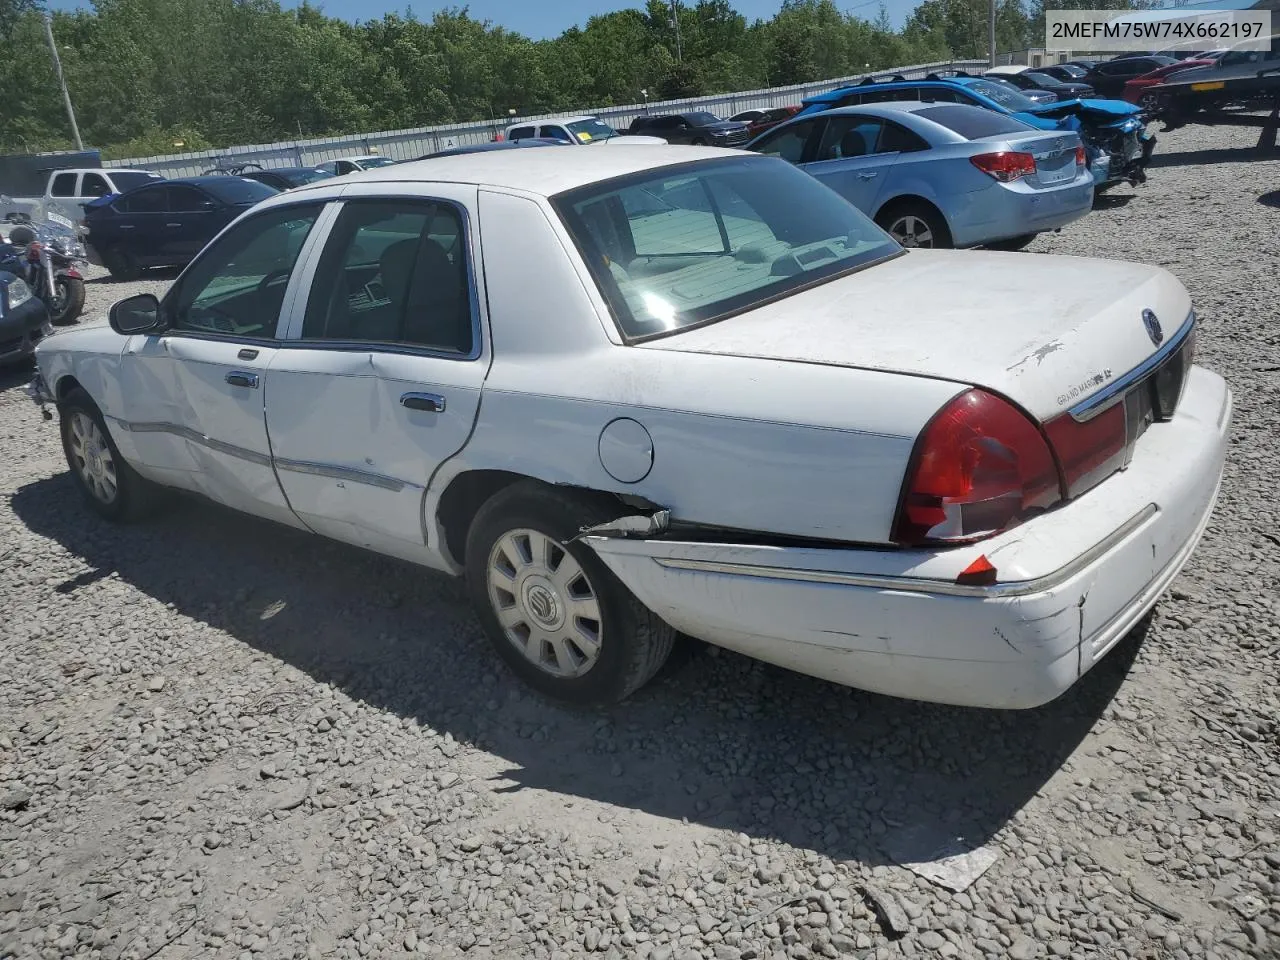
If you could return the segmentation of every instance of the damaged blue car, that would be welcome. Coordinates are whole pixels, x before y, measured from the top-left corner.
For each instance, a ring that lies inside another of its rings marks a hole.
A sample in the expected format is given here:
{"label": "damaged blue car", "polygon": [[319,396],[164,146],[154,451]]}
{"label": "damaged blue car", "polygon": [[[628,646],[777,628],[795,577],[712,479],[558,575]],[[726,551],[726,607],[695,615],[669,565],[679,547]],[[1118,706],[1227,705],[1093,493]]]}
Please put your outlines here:
{"label": "damaged blue car", "polygon": [[983,78],[958,74],[944,78],[934,74],[923,80],[907,80],[899,76],[880,80],[869,77],[858,84],[806,98],[799,116],[840,107],[889,101],[916,101],[968,104],[1008,115],[1039,129],[1078,132],[1085,146],[1089,167],[1097,192],[1126,181],[1134,186],[1147,180],[1145,172],[1157,139],[1146,132],[1146,118],[1139,107],[1123,101],[1095,99],[1068,100],[1038,105],[1019,93]]}

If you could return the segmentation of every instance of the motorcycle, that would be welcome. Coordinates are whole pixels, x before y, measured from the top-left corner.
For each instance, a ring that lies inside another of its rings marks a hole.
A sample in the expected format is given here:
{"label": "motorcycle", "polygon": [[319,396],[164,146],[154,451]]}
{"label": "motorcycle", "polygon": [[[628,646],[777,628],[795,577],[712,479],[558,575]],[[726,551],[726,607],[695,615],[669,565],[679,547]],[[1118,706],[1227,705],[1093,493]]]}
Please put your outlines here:
{"label": "motorcycle", "polygon": [[7,227],[7,238],[0,234],[0,270],[6,270],[24,279],[35,295],[46,304],[52,323],[62,325],[74,323],[82,312],[86,295],[85,284],[81,270],[88,262],[85,249],[72,228],[52,220],[46,223],[35,223],[27,214],[11,212],[0,222],[0,227]]}

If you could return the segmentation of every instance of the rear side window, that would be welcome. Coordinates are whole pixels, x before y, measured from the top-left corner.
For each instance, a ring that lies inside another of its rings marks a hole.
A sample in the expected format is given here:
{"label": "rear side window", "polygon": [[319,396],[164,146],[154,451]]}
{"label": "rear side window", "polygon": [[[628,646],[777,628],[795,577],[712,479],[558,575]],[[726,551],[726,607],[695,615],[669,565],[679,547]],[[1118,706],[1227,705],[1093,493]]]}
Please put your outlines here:
{"label": "rear side window", "polygon": [[916,115],[940,125],[969,140],[973,140],[991,136],[1022,134],[1033,130],[1030,126],[1008,116],[989,110],[956,104],[928,107],[917,111]]}
{"label": "rear side window", "polygon": [[802,163],[805,146],[814,128],[814,121],[806,121],[793,124],[774,133],[757,146],[753,150],[764,155],[776,156],[791,163]]}
{"label": "rear side window", "polygon": [[930,144],[916,133],[896,123],[885,121],[879,145],[880,152],[916,152],[930,149]]}
{"label": "rear side window", "polygon": [[335,223],[318,268],[304,318],[303,339],[414,345],[465,356],[471,354],[474,342],[466,251],[461,217],[452,205],[427,201],[371,200],[347,202]]}
{"label": "rear side window", "polygon": [[815,160],[824,161],[861,157],[881,152],[879,145],[882,121],[875,118],[852,116],[837,116],[828,120]]}
{"label": "rear side window", "polygon": [[52,196],[59,197],[70,197],[75,196],[76,174],[72,173],[63,173],[58,175],[54,178],[50,191]]}

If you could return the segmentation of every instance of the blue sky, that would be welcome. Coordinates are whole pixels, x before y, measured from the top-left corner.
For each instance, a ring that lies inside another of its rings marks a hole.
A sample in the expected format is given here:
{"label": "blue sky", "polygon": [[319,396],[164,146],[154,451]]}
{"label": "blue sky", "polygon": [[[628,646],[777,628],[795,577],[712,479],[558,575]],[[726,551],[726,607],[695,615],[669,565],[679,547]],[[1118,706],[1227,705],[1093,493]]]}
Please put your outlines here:
{"label": "blue sky", "polygon": [[[631,6],[642,6],[642,0],[629,3],[624,0],[559,0],[555,3],[543,5],[534,0],[458,0],[457,6],[467,5],[473,17],[490,21],[534,38],[553,37],[574,24],[581,25],[591,16]],[[407,5],[404,0],[319,0],[314,4],[330,15],[350,20],[379,18],[386,12],[404,13]],[[770,17],[779,9],[781,0],[731,0],[736,9],[749,19]],[[878,0],[837,0],[837,6],[872,20],[878,13]],[[893,23],[901,25],[917,0],[886,0],[885,4]],[[50,7],[66,10],[90,6],[85,0],[51,0]],[[422,19],[428,19],[440,3],[411,3],[413,11]],[[284,7],[295,6],[294,0],[282,0]]]}

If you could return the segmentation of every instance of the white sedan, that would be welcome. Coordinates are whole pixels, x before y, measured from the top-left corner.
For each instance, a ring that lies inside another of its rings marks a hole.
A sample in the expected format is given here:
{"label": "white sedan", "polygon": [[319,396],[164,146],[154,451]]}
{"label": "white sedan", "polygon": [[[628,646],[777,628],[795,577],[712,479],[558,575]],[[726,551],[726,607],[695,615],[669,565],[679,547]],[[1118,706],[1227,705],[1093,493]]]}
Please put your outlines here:
{"label": "white sedan", "polygon": [[719,150],[646,146],[598,151],[499,151],[388,167],[274,196],[231,224],[182,274],[162,301],[140,294],[113,306],[110,326],[64,332],[40,344],[33,397],[57,405],[68,463],[89,504],[108,519],[134,518],[154,502],[158,486],[190,490],[233,508],[466,578],[484,631],[514,671],[544,693],[578,702],[611,702],[634,692],[660,668],[678,632],[831,681],[903,697],[983,707],[1032,708],[1065,691],[1146,614],[1189,557],[1209,519],[1221,476],[1233,397],[1221,377],[1192,364],[1195,321],[1186,289],[1163,269],[1131,263],[979,252],[905,250],[836,194],[782,160]]}

